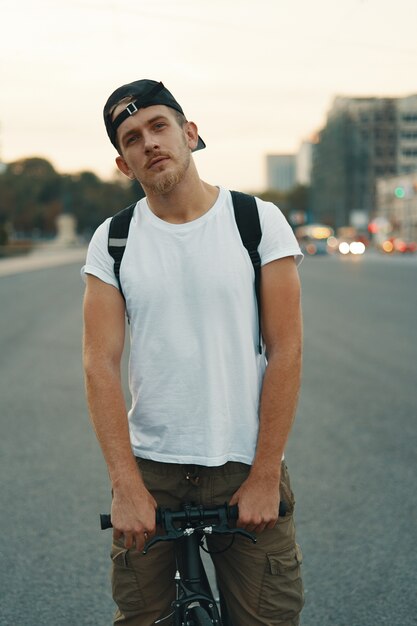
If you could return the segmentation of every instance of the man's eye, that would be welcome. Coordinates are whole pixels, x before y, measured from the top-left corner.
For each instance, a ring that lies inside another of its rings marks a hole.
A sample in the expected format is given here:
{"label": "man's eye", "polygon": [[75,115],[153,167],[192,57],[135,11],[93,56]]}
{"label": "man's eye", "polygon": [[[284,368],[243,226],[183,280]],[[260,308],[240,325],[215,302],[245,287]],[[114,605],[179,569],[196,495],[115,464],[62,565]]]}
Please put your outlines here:
{"label": "man's eye", "polygon": [[159,130],[160,129],[164,128],[165,127],[165,123],[161,122],[156,124],[155,123],[155,128]]}
{"label": "man's eye", "polygon": [[129,145],[133,143],[138,139],[137,135],[132,135],[127,139],[126,144]]}

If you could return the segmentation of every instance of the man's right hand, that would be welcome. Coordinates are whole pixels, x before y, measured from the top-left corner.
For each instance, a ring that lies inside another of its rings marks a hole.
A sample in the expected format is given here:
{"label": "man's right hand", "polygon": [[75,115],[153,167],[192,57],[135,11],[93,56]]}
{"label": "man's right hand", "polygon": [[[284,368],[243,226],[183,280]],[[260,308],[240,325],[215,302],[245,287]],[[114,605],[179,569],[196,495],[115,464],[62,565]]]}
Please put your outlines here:
{"label": "man's right hand", "polygon": [[157,504],[154,498],[144,486],[138,487],[137,483],[133,486],[124,485],[113,489],[113,497],[111,511],[111,517],[113,528],[113,537],[115,541],[124,536],[124,544],[127,549],[136,546],[137,550],[142,551],[146,542],[155,534],[155,513]]}

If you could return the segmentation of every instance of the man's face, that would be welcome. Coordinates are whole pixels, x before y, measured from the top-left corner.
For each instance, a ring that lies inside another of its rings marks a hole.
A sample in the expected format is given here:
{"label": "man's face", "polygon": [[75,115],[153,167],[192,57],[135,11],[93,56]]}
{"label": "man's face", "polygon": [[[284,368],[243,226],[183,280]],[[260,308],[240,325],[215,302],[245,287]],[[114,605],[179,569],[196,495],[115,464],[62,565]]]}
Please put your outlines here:
{"label": "man's face", "polygon": [[[116,160],[119,169],[130,178],[139,180],[146,193],[165,194],[172,190],[184,177],[189,167],[191,156],[191,148],[195,147],[197,139],[197,129],[192,123],[188,122],[182,128],[178,122],[174,110],[161,104],[141,109],[122,123],[117,132],[118,142],[121,154]],[[125,104],[115,109],[113,118],[123,109]]]}

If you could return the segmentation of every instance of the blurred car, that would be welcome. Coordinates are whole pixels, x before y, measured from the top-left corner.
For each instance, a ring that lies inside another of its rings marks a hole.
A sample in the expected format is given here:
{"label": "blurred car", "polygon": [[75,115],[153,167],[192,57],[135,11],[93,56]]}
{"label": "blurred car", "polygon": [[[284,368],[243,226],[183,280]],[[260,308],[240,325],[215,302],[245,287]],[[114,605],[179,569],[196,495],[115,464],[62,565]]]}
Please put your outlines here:
{"label": "blurred car", "polygon": [[304,253],[310,255],[322,255],[328,253],[327,241],[323,240],[315,240],[313,241],[301,242],[301,248]]}
{"label": "blurred car", "polygon": [[308,225],[304,225],[296,228],[295,233],[301,249],[304,254],[313,256],[316,255],[326,255],[329,251],[328,241],[333,235],[333,229],[326,225],[322,224],[310,224]]}
{"label": "blurred car", "polygon": [[368,239],[364,235],[359,233],[354,227],[346,226],[338,229],[337,236],[337,249],[343,256],[349,255],[360,256],[366,251],[366,247],[369,243]]}
{"label": "blurred car", "polygon": [[366,248],[365,244],[361,241],[341,241],[338,246],[339,252],[344,255],[352,254],[355,255],[361,255],[365,253]]}
{"label": "blurred car", "polygon": [[407,254],[417,253],[417,243],[413,241],[407,241],[402,238],[398,237],[390,237],[381,243],[379,247],[382,252],[390,254],[391,253]]}

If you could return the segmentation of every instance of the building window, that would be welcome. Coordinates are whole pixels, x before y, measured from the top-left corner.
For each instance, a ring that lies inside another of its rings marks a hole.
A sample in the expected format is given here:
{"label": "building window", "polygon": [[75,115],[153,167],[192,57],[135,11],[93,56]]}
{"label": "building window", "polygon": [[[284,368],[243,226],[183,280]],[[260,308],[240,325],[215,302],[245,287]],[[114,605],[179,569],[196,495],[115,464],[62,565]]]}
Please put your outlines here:
{"label": "building window", "polygon": [[404,139],[410,140],[417,139],[417,132],[413,132],[409,131],[407,132],[402,132],[401,134],[401,138]]}

